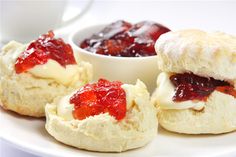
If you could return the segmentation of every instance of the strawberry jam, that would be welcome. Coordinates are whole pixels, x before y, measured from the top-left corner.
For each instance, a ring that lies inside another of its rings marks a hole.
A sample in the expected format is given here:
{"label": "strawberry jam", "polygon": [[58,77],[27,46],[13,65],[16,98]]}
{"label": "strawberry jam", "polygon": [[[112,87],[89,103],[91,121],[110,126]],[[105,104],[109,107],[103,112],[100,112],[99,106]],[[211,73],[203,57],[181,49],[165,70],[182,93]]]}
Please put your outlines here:
{"label": "strawberry jam", "polygon": [[80,47],[93,53],[111,56],[133,57],[148,56],[152,56],[156,54],[154,47],[155,42],[159,37],[160,35],[171,30],[157,23],[149,21],[144,21],[133,25],[125,21],[118,21],[111,24],[106,27],[100,32],[96,34],[92,35],[92,37],[83,41],[80,45]]}
{"label": "strawberry jam", "polygon": [[111,82],[108,81],[104,79],[99,79],[97,83],[89,84],[86,85],[76,92],[70,99],[70,103],[75,105],[74,106],[73,116],[76,119],[82,120],[90,116],[98,115],[102,113],[108,113],[112,116],[116,118],[118,120],[120,120],[124,118],[126,114],[126,95],[125,91],[121,88],[122,83],[117,81]]}
{"label": "strawberry jam", "polygon": [[175,87],[175,94],[173,97],[173,101],[179,102],[184,101],[191,100],[195,100],[206,101],[210,94],[215,90],[234,96],[236,99],[236,92],[233,86],[231,85],[227,82],[219,80],[217,80],[213,78],[200,77],[191,73],[185,73],[183,74],[176,74],[171,76],[170,79],[173,84]]}
{"label": "strawberry jam", "polygon": [[61,38],[56,39],[55,37],[54,39],[54,34],[51,30],[46,34],[42,35],[36,40],[30,43],[26,50],[20,54],[16,61],[15,66],[16,73],[21,73],[26,71],[29,69],[33,68],[34,66],[44,64],[50,59],[57,61],[60,65],[64,67],[69,64],[76,64],[75,57],[74,59],[73,51],[70,45],[65,43]]}

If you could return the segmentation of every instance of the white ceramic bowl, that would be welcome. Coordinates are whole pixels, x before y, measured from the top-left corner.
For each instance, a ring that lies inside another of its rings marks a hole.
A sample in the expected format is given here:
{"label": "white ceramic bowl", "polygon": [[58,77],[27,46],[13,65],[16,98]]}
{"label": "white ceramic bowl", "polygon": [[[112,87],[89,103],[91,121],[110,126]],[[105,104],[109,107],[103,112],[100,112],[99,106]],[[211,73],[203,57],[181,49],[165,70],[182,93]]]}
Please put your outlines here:
{"label": "white ceramic bowl", "polygon": [[75,51],[79,53],[79,57],[83,60],[90,62],[93,66],[94,74],[94,81],[100,78],[104,78],[110,80],[118,80],[124,83],[135,83],[137,79],[142,80],[147,86],[150,92],[152,92],[156,86],[156,78],[159,73],[159,69],[158,69],[156,56],[140,57],[124,57],[108,56],[97,54],[92,53],[79,47],[79,44],[85,39],[91,37],[91,35],[100,31],[106,26],[104,25],[94,25],[96,26],[91,26],[77,31],[71,34],[69,38],[69,41]]}

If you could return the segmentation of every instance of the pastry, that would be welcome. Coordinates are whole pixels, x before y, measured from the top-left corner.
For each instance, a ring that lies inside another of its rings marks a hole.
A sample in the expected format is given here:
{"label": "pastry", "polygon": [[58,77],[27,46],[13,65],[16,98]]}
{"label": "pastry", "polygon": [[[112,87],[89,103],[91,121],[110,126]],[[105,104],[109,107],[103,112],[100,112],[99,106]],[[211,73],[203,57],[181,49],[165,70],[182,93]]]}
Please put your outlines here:
{"label": "pastry", "polygon": [[45,108],[46,112],[46,130],[57,140],[68,145],[87,150],[103,152],[119,152],[144,146],[152,140],[157,135],[157,125],[156,110],[150,101],[150,97],[145,85],[141,81],[137,81],[136,85],[124,84],[118,81],[110,82],[101,78],[97,83],[89,84],[63,97],[59,98],[50,104],[47,104]]}
{"label": "pastry", "polygon": [[152,97],[152,101],[158,109],[158,119],[161,126],[170,131],[189,134],[217,134],[229,132],[236,130],[236,75],[236,37],[220,32],[208,33],[200,30],[196,30],[182,30],[174,32],[170,32],[163,35],[157,40],[155,47],[157,54],[158,66],[162,71],[157,80],[157,88]]}
{"label": "pastry", "polygon": [[5,109],[13,111],[23,115],[26,115],[36,117],[41,117],[45,116],[44,108],[47,103],[51,103],[55,97],[66,94],[90,81],[92,76],[92,68],[90,64],[82,61],[77,58],[69,44],[66,44],[61,38],[55,38],[53,32],[49,32],[41,36],[36,40],[28,44],[22,44],[15,41],[10,42],[2,48],[2,52],[0,54],[0,96],[1,106]]}

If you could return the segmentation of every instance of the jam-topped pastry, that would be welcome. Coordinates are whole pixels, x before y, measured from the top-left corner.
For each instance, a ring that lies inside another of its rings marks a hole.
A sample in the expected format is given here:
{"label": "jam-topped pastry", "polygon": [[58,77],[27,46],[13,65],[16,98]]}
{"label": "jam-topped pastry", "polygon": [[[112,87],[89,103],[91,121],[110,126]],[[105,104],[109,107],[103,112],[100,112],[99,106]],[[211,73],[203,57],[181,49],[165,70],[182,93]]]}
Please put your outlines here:
{"label": "jam-topped pastry", "polygon": [[135,85],[128,84],[124,84],[118,81],[110,81],[103,79],[99,79],[98,82],[88,84],[80,88],[69,94],[57,99],[51,104],[47,104],[45,108],[46,116],[46,130],[57,140],[68,145],[87,150],[103,152],[119,152],[144,146],[156,136],[157,130],[157,125],[156,110],[150,101],[150,97],[145,85],[140,81],[138,80]]}
{"label": "jam-topped pastry", "polygon": [[99,79],[97,83],[89,84],[88,84],[76,92],[70,99],[70,104],[74,104],[74,108],[73,115],[75,119],[79,119],[81,120],[87,118],[87,117],[96,115],[107,112],[112,116],[113,116],[118,120],[120,120],[124,118],[126,114],[126,97],[125,92],[123,88],[121,88],[122,83],[117,81],[113,82],[110,82],[104,79]]}
{"label": "jam-topped pastry", "polygon": [[26,71],[31,68],[32,68],[36,65],[44,64],[50,59],[57,61],[60,65],[64,67],[67,65],[72,64],[76,64],[76,62],[74,56],[73,51],[70,45],[65,43],[61,38],[56,39],[53,32],[51,31],[50,31],[46,34],[41,35],[38,39],[32,42],[27,46],[26,50],[22,52],[19,56],[16,61],[15,66],[16,73],[21,73]]}
{"label": "jam-topped pastry", "polygon": [[160,125],[166,129],[174,132],[190,134],[217,134],[229,132],[236,130],[236,62],[236,37],[234,36],[219,32],[209,33],[199,30],[180,30],[182,31],[170,32],[162,35],[157,41],[155,45],[155,48],[158,53],[157,58],[157,62],[160,69],[162,71],[157,78],[157,88],[152,97],[152,101],[158,109],[158,118]]}
{"label": "jam-topped pastry", "polygon": [[0,101],[1,101],[0,105],[5,109],[11,110],[23,115],[38,117],[45,117],[45,105],[52,102],[54,98],[68,93],[75,89],[80,87],[90,81],[92,77],[92,67],[89,63],[79,60],[77,61],[72,49],[70,45],[66,43],[60,38],[54,38],[54,32],[50,31],[42,36],[26,45],[13,41],[10,42],[2,48],[0,55]]}
{"label": "jam-topped pastry", "polygon": [[161,35],[169,31],[170,31],[167,27],[151,21],[144,21],[133,25],[125,21],[117,21],[107,26],[101,31],[91,36],[89,39],[85,39],[80,45],[80,47],[93,53],[111,56],[133,57],[152,56],[156,54],[154,47],[155,42],[159,37]]}

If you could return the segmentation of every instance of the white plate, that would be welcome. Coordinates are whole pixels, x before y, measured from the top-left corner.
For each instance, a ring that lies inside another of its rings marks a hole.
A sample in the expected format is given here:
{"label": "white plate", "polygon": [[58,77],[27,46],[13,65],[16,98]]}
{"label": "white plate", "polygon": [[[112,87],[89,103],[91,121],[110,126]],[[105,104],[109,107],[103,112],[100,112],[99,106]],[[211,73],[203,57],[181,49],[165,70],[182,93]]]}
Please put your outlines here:
{"label": "white plate", "polygon": [[159,133],[155,139],[151,143],[146,146],[142,148],[129,151],[121,153],[103,153],[91,152],[77,149],[62,144],[58,142],[48,134],[44,128],[45,119],[38,119],[19,116],[17,114],[0,109],[0,122],[1,126],[0,131],[2,139],[10,143],[14,146],[22,150],[41,156],[61,156],[65,157],[96,156],[115,156],[119,157],[124,156],[128,157],[161,156],[209,156],[222,156],[229,155],[236,156],[236,132],[232,133],[219,135],[215,136],[203,135],[198,136],[182,135],[168,132],[162,129],[159,129]]}

